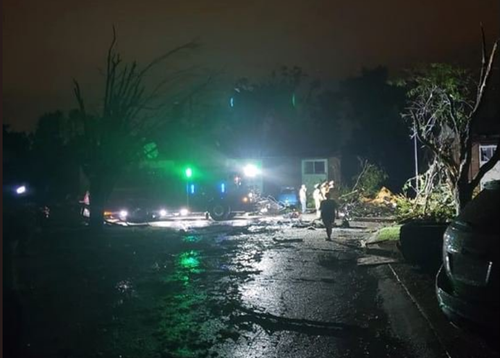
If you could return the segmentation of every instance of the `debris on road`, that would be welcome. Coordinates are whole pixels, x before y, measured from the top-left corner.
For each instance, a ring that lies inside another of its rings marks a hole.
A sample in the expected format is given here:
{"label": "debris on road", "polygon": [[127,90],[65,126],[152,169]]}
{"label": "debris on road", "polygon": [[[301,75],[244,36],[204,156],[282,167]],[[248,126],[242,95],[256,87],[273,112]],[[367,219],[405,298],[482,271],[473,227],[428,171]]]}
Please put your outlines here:
{"label": "debris on road", "polygon": [[371,266],[384,264],[395,263],[399,262],[399,260],[395,258],[389,257],[384,256],[370,255],[371,256],[361,257],[357,259],[357,265],[360,266]]}
{"label": "debris on road", "polygon": [[341,204],[348,207],[348,211],[351,218],[391,218],[395,215],[396,205],[396,197],[389,189],[382,187],[378,194],[373,198],[366,197],[360,194],[356,191],[352,192],[341,197],[340,200]]}
{"label": "debris on road", "polygon": [[275,236],[273,239],[274,242],[281,243],[289,243],[298,242],[302,242],[305,240],[301,239],[277,239]]}

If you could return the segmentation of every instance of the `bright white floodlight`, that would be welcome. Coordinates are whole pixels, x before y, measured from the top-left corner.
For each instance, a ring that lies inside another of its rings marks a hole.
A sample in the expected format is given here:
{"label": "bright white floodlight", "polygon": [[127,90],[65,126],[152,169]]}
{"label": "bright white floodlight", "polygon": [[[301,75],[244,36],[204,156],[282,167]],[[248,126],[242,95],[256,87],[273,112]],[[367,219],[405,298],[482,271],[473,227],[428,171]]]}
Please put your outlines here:
{"label": "bright white floodlight", "polygon": [[257,176],[260,172],[259,168],[253,164],[248,164],[243,168],[244,174],[245,176],[249,177],[253,177]]}
{"label": "bright white floodlight", "polygon": [[16,193],[19,195],[24,194],[26,191],[26,187],[23,185],[24,186],[20,186],[16,188]]}
{"label": "bright white floodlight", "polygon": [[163,217],[167,215],[167,211],[165,209],[161,209],[159,213],[161,217]]}

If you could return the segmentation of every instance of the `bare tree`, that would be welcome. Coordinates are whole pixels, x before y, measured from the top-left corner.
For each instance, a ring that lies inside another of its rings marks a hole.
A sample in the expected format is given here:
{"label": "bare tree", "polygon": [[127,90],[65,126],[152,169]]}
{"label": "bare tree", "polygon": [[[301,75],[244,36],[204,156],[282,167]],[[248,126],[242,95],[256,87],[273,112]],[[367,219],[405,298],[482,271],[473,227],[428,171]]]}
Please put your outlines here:
{"label": "bare tree", "polygon": [[497,149],[489,161],[480,168],[478,173],[472,178],[468,178],[472,157],[473,131],[475,124],[479,121],[486,91],[489,83],[497,49],[498,39],[494,44],[489,55],[487,53],[484,32],[481,27],[483,47],[481,71],[475,91],[472,78],[467,71],[450,65],[440,64],[435,64],[413,71],[409,79],[403,82],[410,88],[408,92],[408,105],[403,117],[407,119],[411,129],[423,145],[429,149],[444,168],[446,182],[453,194],[457,213],[472,199],[473,191],[477,186],[482,178],[500,159],[500,139],[497,145]]}
{"label": "bare tree", "polygon": [[165,96],[166,90],[176,86],[176,80],[185,76],[191,69],[177,71],[162,79],[152,89],[145,85],[145,78],[152,70],[182,51],[192,50],[198,47],[197,41],[192,41],[174,48],[153,60],[142,68],[135,62],[124,63],[116,47],[117,41],[115,29],[113,27],[113,36],[107,55],[102,109],[93,114],[88,110],[78,81],[74,80],[74,92],[78,105],[77,117],[79,121],[77,136],[80,149],[82,167],[90,182],[91,204],[91,226],[102,226],[104,206],[120,174],[127,165],[139,159],[152,134],[168,125],[174,103],[178,105],[185,102],[208,83],[209,79],[198,85],[190,88],[187,93]]}

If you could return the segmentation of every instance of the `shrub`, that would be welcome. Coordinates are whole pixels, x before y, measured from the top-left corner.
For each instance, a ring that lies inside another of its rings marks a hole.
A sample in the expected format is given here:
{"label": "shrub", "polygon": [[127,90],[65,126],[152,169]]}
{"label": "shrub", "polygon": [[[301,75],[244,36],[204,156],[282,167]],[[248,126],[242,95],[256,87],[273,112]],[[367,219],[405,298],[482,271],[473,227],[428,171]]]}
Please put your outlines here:
{"label": "shrub", "polygon": [[361,170],[359,174],[353,178],[355,184],[353,190],[357,189],[360,194],[365,197],[372,198],[377,194],[381,187],[383,183],[388,177],[388,176],[384,170],[376,165],[360,159],[361,166]]}
{"label": "shrub", "polygon": [[412,220],[417,220],[439,222],[448,222],[455,216],[455,207],[453,197],[447,186],[441,186],[436,188],[426,197],[418,196],[414,199],[410,198],[406,195],[400,195],[396,197],[397,202],[396,213],[396,218],[398,222],[406,222]]}

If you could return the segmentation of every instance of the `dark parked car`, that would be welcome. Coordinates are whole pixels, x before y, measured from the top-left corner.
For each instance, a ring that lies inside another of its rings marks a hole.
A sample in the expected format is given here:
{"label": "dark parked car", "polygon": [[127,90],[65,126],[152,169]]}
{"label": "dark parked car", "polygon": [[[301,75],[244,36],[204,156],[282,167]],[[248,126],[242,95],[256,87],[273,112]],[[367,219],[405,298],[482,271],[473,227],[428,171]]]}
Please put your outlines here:
{"label": "dark parked car", "polygon": [[489,183],[464,209],[462,213],[451,223],[444,234],[443,251],[443,264],[436,278],[436,290],[439,304],[443,312],[453,321],[470,328],[485,330],[494,334],[498,334],[498,326],[500,295],[499,288],[499,276],[500,204],[500,180]]}

